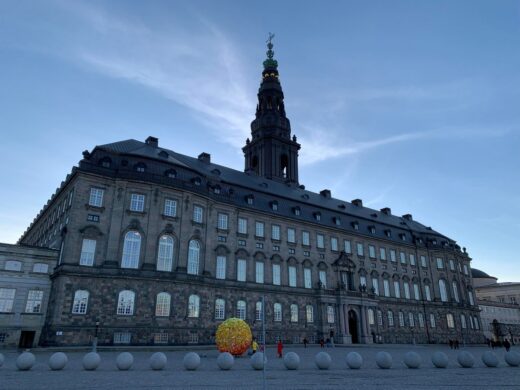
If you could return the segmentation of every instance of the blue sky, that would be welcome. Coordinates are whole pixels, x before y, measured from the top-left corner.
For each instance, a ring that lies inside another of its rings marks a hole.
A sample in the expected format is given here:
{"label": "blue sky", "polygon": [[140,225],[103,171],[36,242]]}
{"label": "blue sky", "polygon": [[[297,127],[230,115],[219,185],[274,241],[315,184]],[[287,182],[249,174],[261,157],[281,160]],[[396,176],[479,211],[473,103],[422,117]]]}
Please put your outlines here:
{"label": "blue sky", "polygon": [[101,144],[129,138],[143,140],[151,134],[159,138],[161,145],[193,157],[203,151],[211,153],[214,162],[243,170],[241,150],[253,119],[268,31],[275,32],[275,51],[286,99],[286,110],[302,148],[300,158],[300,182],[315,191],[330,187],[335,197],[349,200],[362,197],[365,205],[375,208],[391,207],[394,214],[412,213],[414,218],[456,240],[470,252],[475,266],[505,281],[520,281],[520,261],[516,247],[520,230],[520,1],[163,1],[62,1],[0,1],[0,124],[1,140],[0,242],[15,242],[69,171],[80,160],[82,151]]}

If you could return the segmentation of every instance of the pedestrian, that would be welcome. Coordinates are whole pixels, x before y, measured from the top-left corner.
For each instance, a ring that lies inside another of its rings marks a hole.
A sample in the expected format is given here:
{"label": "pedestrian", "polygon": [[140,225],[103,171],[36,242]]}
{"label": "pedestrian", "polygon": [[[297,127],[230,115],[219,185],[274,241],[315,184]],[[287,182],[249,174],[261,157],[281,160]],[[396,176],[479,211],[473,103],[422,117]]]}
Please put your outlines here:
{"label": "pedestrian", "polygon": [[504,348],[505,347],[507,353],[510,349],[511,345],[508,339],[505,339],[503,343]]}
{"label": "pedestrian", "polygon": [[281,339],[278,341],[277,348],[278,358],[282,358],[283,350],[283,345]]}
{"label": "pedestrian", "polygon": [[308,341],[306,337],[305,336],[303,340],[304,346],[304,348],[307,348],[307,345]]}
{"label": "pedestrian", "polygon": [[320,339],[320,347],[323,348],[324,348],[324,339],[322,339],[324,338]]}
{"label": "pedestrian", "polygon": [[450,339],[449,338],[449,343],[450,349],[453,349],[454,345],[453,341]]}
{"label": "pedestrian", "polygon": [[458,339],[455,339],[454,344],[454,348],[458,350],[459,348],[459,343]]}
{"label": "pedestrian", "polygon": [[252,345],[252,354],[255,354],[258,348],[258,344],[255,338],[253,338]]}

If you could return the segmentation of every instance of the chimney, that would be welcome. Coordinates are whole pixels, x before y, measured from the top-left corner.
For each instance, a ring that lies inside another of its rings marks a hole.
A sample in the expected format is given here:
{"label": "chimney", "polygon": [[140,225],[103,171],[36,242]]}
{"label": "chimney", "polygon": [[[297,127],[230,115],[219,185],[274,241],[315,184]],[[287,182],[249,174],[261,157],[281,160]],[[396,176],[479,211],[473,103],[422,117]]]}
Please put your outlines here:
{"label": "chimney", "polygon": [[361,199],[355,199],[351,201],[352,204],[358,207],[363,207],[363,203]]}
{"label": "chimney", "polygon": [[387,207],[380,209],[381,212],[386,215],[391,215],[391,209]]}
{"label": "chimney", "polygon": [[200,154],[199,153],[198,160],[207,164],[209,164],[211,161],[211,155],[207,153],[204,152]]}
{"label": "chimney", "polygon": [[323,189],[325,190],[320,191],[320,195],[328,199],[332,198],[331,197],[331,191],[328,189]]}
{"label": "chimney", "polygon": [[151,146],[154,147],[158,147],[158,138],[151,136],[149,136],[145,141],[146,144]]}
{"label": "chimney", "polygon": [[406,215],[402,215],[402,219],[403,218],[409,221],[412,221],[413,219],[411,214],[404,214]]}

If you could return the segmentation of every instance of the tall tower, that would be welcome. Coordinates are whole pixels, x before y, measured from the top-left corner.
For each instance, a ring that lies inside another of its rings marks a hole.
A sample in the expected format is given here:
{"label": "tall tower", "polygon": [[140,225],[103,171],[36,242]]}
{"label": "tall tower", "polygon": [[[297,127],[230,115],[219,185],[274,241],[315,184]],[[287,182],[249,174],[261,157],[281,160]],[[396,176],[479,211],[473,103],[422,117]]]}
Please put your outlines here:
{"label": "tall tower", "polygon": [[252,139],[247,139],[243,150],[245,158],[245,171],[255,173],[260,176],[298,186],[298,152],[301,146],[296,141],[296,136],[291,137],[291,131],[290,122],[285,113],[283,91],[279,80],[278,65],[277,61],[273,58],[274,54],[272,40],[274,34],[269,34],[268,44],[267,58],[263,63],[264,69],[262,73],[262,79],[258,94],[258,101],[255,118],[251,124]]}

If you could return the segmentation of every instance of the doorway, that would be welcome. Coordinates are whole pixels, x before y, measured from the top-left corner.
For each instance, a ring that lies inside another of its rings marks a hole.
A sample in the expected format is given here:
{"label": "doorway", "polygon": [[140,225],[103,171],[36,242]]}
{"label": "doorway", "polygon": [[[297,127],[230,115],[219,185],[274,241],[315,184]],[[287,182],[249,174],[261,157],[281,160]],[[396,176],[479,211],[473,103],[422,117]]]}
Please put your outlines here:
{"label": "doorway", "polygon": [[22,331],[20,337],[19,344],[19,348],[25,349],[34,347],[33,346],[35,335],[35,331]]}
{"label": "doorway", "polygon": [[349,332],[350,332],[351,338],[353,344],[358,344],[359,342],[358,327],[358,320],[356,312],[353,310],[349,310],[348,314]]}

